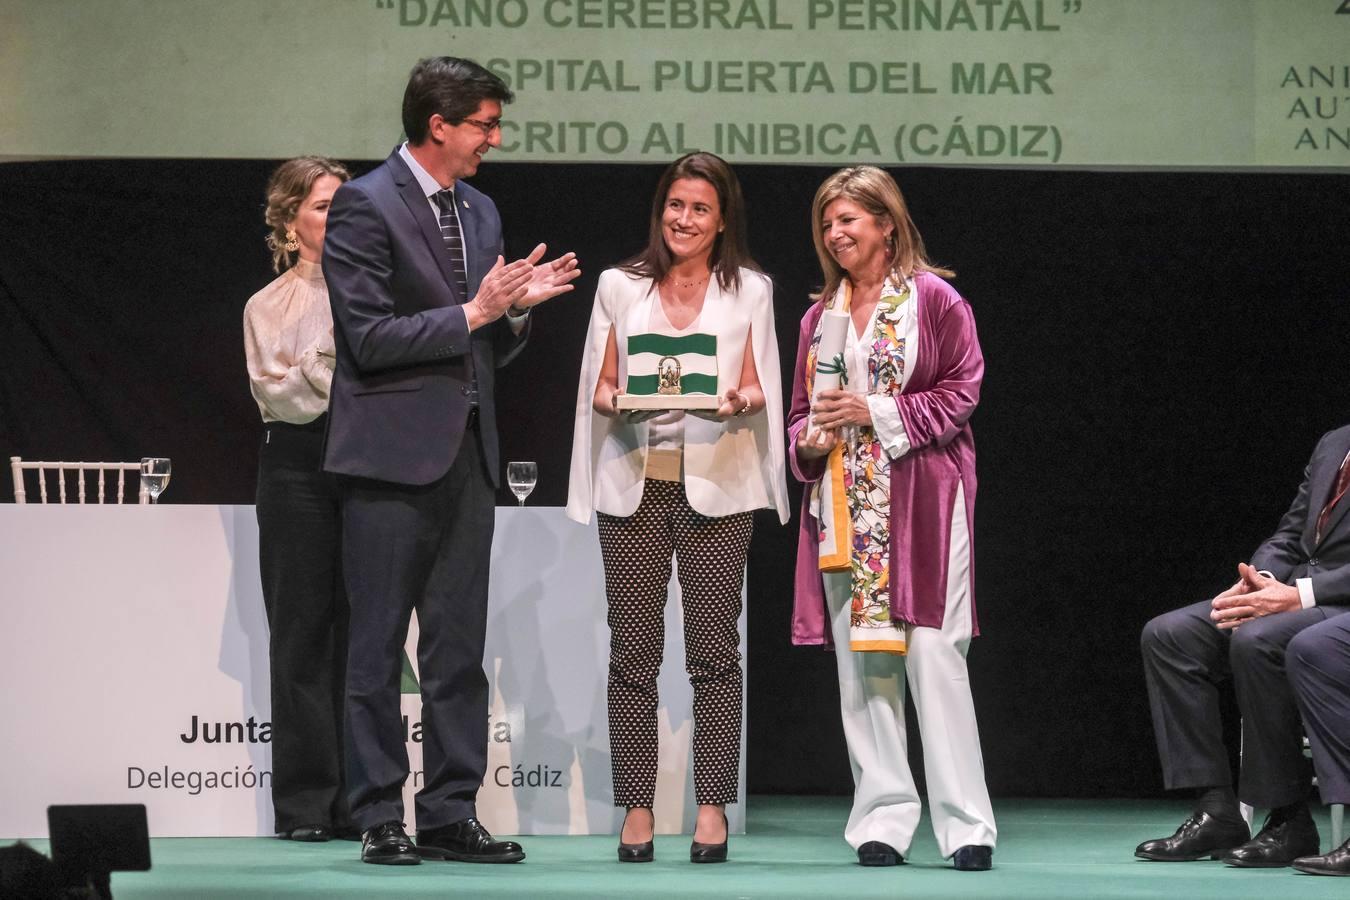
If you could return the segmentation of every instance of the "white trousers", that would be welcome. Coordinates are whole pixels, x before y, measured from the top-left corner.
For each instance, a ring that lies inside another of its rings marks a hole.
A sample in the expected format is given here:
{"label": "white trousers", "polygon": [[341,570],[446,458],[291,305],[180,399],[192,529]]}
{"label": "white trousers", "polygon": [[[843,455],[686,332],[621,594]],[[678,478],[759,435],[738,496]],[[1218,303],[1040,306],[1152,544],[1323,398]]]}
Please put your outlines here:
{"label": "white trousers", "polygon": [[932,822],[940,853],[946,858],[965,845],[995,846],[997,833],[985,780],[978,731],[965,658],[972,635],[970,600],[970,549],[963,494],[958,490],[952,531],[945,612],[942,629],[911,627],[907,629],[908,655],[848,651],[850,620],[850,573],[825,573],[825,590],[839,672],[842,720],[855,784],[854,800],[844,837],[854,849],[869,841],[882,841],[907,857],[920,817],[921,803],[908,762],[904,702],[908,677],[920,728]]}

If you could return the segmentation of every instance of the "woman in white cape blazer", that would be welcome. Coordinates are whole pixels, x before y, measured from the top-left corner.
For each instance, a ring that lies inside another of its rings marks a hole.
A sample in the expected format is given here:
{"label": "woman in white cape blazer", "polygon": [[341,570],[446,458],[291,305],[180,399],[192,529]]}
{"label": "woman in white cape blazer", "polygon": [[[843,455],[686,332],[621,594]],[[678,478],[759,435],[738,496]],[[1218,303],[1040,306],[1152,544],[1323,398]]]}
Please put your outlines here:
{"label": "woman in white cape blazer", "polygon": [[[739,292],[723,292],[715,277],[710,280],[698,327],[700,332],[717,335],[718,395],[739,385],[747,335],[753,337],[753,355],[766,406],[760,412],[721,423],[689,415],[684,417],[684,484],[689,505],[700,514],[716,517],[763,508],[775,508],[781,523],[788,522],[779,359],[774,325],[772,284],[766,275],[741,268]],[[588,330],[577,399],[567,515],[578,523],[589,523],[593,510],[620,517],[632,516],[641,502],[646,468],[648,425],[595,414],[592,406],[609,334],[613,328],[619,353],[618,384],[627,383],[626,348],[629,335],[648,332],[653,303],[660,301],[651,279],[610,268],[601,274]]]}

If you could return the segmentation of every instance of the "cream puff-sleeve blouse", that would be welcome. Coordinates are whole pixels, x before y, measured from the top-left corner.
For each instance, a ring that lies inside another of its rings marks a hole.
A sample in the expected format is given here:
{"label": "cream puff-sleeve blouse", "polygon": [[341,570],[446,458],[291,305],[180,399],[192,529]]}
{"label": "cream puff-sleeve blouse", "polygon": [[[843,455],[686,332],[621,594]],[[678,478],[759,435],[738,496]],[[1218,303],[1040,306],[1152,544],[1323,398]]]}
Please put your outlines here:
{"label": "cream puff-sleeve blouse", "polygon": [[319,264],[301,260],[254,295],[246,305],[244,313],[245,351],[251,391],[264,422],[310,423],[327,410],[335,357],[332,317],[327,287]]}

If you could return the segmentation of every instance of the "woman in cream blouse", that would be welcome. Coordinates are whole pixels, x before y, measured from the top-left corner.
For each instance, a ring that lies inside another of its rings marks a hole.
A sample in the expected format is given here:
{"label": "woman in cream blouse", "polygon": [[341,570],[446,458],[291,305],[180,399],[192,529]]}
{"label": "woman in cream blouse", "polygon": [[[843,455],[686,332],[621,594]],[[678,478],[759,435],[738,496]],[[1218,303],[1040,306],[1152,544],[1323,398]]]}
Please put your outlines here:
{"label": "woman in cream blouse", "polygon": [[333,326],[327,290],[320,265],[328,207],[335,190],[350,177],[342,165],[320,157],[300,157],[279,165],[268,183],[266,217],[275,270],[282,274],[248,300],[244,314],[245,349],[251,390],[265,425],[259,464],[256,505],[259,528],[262,586],[270,633],[273,776],[272,788],[276,832],[286,839],[317,842],[349,829],[345,787],[342,731],[348,611],[339,562],[340,544],[339,497],[333,477],[319,470],[334,359]]}
{"label": "woman in cream blouse", "polygon": [[[772,285],[748,256],[741,189],[728,164],[710,153],[694,153],[677,160],[661,177],[653,201],[647,247],[638,255],[601,275],[591,317],[578,397],[567,515],[584,524],[596,510],[605,572],[611,645],[608,699],[615,805],[627,809],[618,854],[626,862],[651,861],[657,754],[657,681],[663,646],[663,612],[674,557],[678,564],[685,624],[686,668],[694,688],[694,779],[698,814],[690,861],[719,862],[727,859],[725,805],[737,798],[742,694],[738,628],[743,577],[754,509],[772,508],[787,521],[779,366],[774,327]],[[676,339],[696,335],[715,335],[715,359],[700,363],[705,385],[713,366],[720,407],[700,411],[621,411],[616,401],[631,384],[630,338]]]}

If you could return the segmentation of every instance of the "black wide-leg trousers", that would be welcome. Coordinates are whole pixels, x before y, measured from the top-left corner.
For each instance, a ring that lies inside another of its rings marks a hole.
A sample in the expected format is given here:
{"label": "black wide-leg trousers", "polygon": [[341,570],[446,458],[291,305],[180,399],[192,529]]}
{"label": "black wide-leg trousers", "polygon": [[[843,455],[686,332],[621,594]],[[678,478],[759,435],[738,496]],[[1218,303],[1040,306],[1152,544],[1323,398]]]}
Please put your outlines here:
{"label": "black wide-leg trousers", "polygon": [[344,773],[342,722],[348,631],[348,608],[340,565],[341,532],[338,487],[334,477],[320,471],[323,420],[305,425],[267,423],[260,454],[256,500],[263,596],[269,628],[272,723],[272,793],[277,833],[307,825],[341,829],[349,826]]}
{"label": "black wide-leg trousers", "polygon": [[738,631],[744,570],[754,520],[749,512],[719,517],[702,516],[689,506],[682,483],[647,479],[640,506],[631,517],[598,516],[611,637],[608,683],[608,711],[615,805],[627,808],[653,806],[658,758],[657,716],[658,702],[657,682],[664,646],[664,612],[674,556],[681,591],[687,671],[693,690],[695,800],[699,804],[735,803],[738,794],[743,685]]}

